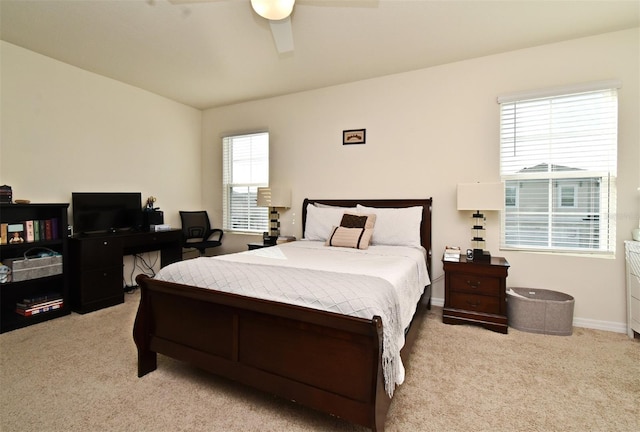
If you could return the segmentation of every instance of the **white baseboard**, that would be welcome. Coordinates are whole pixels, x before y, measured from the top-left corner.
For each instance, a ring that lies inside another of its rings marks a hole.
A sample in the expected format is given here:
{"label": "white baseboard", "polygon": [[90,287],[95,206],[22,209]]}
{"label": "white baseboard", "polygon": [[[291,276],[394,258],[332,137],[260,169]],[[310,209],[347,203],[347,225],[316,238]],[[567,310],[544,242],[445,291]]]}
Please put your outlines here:
{"label": "white baseboard", "polygon": [[[609,331],[619,333],[627,333],[627,324],[625,323],[605,321],[582,318],[573,318],[573,326],[578,327],[600,330]],[[444,298],[438,298],[432,297],[431,302],[432,306],[444,307]]]}
{"label": "white baseboard", "polygon": [[608,331],[619,333],[627,333],[627,324],[625,323],[595,320],[583,318],[575,318],[574,316],[573,325],[576,327],[588,328],[592,329]]}
{"label": "white baseboard", "polygon": [[431,300],[432,307],[433,306],[443,307],[444,305],[444,298],[436,298],[432,297]]}

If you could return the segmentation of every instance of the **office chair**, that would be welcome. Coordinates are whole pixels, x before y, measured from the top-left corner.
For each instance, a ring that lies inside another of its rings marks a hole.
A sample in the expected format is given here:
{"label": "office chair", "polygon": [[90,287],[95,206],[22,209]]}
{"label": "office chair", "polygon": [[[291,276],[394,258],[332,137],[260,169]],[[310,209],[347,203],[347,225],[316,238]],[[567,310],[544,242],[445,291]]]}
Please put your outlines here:
{"label": "office chair", "polygon": [[212,229],[210,223],[208,215],[206,211],[179,211],[182,224],[183,244],[183,248],[193,248],[199,250],[200,256],[205,255],[205,249],[220,246],[223,235],[223,231],[216,228]]}

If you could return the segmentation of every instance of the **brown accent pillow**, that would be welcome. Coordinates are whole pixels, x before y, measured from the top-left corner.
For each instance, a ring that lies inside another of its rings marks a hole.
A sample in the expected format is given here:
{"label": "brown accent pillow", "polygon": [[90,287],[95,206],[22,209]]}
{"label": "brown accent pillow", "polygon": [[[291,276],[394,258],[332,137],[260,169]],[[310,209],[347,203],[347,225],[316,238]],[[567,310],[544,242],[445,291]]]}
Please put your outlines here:
{"label": "brown accent pillow", "polygon": [[358,214],[347,212],[345,212],[342,218],[340,225],[341,227],[354,228],[360,228],[373,229],[376,221],[376,214]]}
{"label": "brown accent pillow", "polygon": [[330,235],[325,244],[327,246],[344,247],[362,249],[367,249],[369,245],[373,230],[361,228],[334,227]]}
{"label": "brown accent pillow", "polygon": [[365,228],[366,223],[368,218],[367,216],[362,216],[353,214],[345,213],[342,218],[340,225],[341,227],[352,228]]}
{"label": "brown accent pillow", "polygon": [[373,228],[375,223],[375,215],[360,215],[349,213],[344,213],[340,226],[333,228],[325,244],[328,246],[355,248],[360,249],[368,249],[373,232]]}

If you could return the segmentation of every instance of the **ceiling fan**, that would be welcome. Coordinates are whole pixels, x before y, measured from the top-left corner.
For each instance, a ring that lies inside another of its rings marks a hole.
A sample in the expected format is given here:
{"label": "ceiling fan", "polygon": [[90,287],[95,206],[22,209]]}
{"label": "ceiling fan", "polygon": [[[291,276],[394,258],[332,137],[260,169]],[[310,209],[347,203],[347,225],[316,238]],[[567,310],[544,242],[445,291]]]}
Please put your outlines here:
{"label": "ceiling fan", "polygon": [[[291,22],[291,15],[296,0],[251,0],[251,6],[256,13],[269,21],[271,30],[278,53],[283,54],[294,50],[293,36]],[[180,4],[209,2],[219,0],[167,0],[173,4]]]}

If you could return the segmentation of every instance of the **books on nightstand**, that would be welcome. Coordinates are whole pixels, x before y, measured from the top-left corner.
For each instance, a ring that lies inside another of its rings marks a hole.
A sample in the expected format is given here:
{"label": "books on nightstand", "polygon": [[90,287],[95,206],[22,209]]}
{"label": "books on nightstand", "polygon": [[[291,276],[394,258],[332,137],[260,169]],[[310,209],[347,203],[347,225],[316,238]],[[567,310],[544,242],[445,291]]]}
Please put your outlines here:
{"label": "books on nightstand", "polygon": [[460,248],[458,247],[452,247],[446,246],[444,256],[444,261],[448,261],[455,262],[459,261],[460,257]]}
{"label": "books on nightstand", "polygon": [[281,236],[283,235],[277,237],[276,244],[281,244],[294,241],[296,240],[295,236]]}

